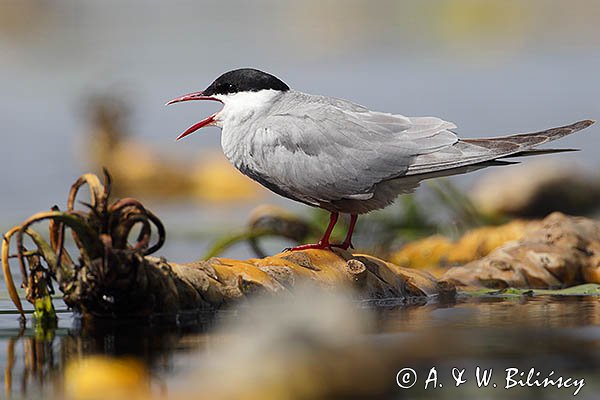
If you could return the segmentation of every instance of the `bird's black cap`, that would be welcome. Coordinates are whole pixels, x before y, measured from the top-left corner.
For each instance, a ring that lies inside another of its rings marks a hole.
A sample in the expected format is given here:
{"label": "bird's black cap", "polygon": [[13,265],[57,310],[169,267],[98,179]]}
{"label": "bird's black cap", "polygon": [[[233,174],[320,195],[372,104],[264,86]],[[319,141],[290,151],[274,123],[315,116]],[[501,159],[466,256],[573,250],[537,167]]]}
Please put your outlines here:
{"label": "bird's black cap", "polygon": [[256,91],[272,89],[282,91],[286,91],[290,89],[283,81],[272,75],[256,69],[246,68],[229,71],[223,74],[219,77],[207,88],[203,91],[203,95],[208,96],[219,94],[229,94],[248,91]]}

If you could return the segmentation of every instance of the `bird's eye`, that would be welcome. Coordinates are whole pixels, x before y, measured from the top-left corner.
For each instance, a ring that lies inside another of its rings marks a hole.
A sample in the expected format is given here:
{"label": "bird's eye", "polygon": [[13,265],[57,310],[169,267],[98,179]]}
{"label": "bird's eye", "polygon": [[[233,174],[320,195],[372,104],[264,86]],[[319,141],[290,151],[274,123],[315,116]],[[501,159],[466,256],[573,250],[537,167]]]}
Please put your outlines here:
{"label": "bird's eye", "polygon": [[223,83],[218,85],[218,92],[223,93],[230,93],[235,91],[235,86],[229,83]]}

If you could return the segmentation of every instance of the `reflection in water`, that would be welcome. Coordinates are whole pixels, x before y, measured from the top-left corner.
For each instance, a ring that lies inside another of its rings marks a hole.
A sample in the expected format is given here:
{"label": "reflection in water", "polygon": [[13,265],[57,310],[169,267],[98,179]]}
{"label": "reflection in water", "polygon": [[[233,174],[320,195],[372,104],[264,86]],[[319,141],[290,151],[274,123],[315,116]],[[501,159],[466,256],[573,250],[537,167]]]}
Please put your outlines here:
{"label": "reflection in water", "polygon": [[[366,393],[378,393],[381,399],[410,394],[412,398],[430,398],[433,394],[418,384],[408,392],[401,392],[393,379],[399,369],[409,366],[425,377],[432,366],[437,367],[440,382],[447,382],[448,389],[434,394],[450,398],[459,394],[465,398],[527,398],[543,395],[571,396],[572,390],[564,388],[524,388],[496,391],[467,384],[458,389],[454,387],[451,372],[452,367],[466,368],[470,378],[477,366],[503,372],[508,366],[527,371],[533,367],[544,378],[551,370],[566,377],[585,378],[584,397],[600,394],[597,378],[600,367],[600,300],[596,297],[529,298],[525,297],[505,299],[497,297],[462,300],[455,304],[435,302],[406,305],[386,301],[367,305],[314,294],[293,300],[264,301],[218,314],[216,328],[212,317],[181,327],[133,323],[114,323],[106,321],[80,321],[79,327],[45,336],[28,331],[7,340],[5,390],[14,396],[59,395],[64,389],[76,399],[97,391],[100,384],[112,383],[102,393],[111,388],[134,398],[134,393],[180,396],[194,393],[196,397],[247,398],[306,398],[325,398],[366,397]],[[62,380],[67,364],[67,375],[68,383]],[[22,353],[16,349],[22,343]]]}
{"label": "reflection in water", "polygon": [[[35,388],[39,390],[46,386],[53,387],[53,382],[60,379],[59,375],[60,371],[56,362],[55,354],[52,347],[54,340],[54,334],[31,336],[33,337],[24,336],[24,331],[21,330],[18,335],[8,339],[7,344],[7,357],[4,378],[4,387],[6,396],[8,399],[13,391],[20,393],[24,396],[29,393],[31,388]],[[20,343],[22,344],[22,359],[18,360],[15,354],[15,346]],[[15,366],[21,366],[20,370],[15,373]],[[15,375],[18,379],[12,379]]]}
{"label": "reflection in water", "polygon": [[466,328],[490,327],[497,328],[503,327],[544,328],[562,328],[600,325],[600,299],[595,296],[557,296],[535,297],[517,296],[510,298],[505,298],[498,296],[490,296],[481,298],[465,299],[455,304],[428,304],[423,307],[386,307],[379,310],[382,320],[386,325],[383,330],[416,332],[442,324],[447,327]]}
{"label": "reflection in water", "polygon": [[[91,367],[98,367],[94,373],[94,380],[107,375],[102,373],[104,364],[98,361],[98,356],[108,356],[127,366],[140,364],[154,373],[148,376],[153,383],[153,387],[160,391],[162,374],[173,371],[174,365],[172,356],[178,352],[200,348],[206,343],[204,332],[207,324],[213,317],[205,316],[200,320],[188,320],[185,326],[158,325],[146,323],[142,321],[118,322],[106,320],[93,320],[87,321],[77,320],[73,329],[56,331],[44,334],[30,330],[17,332],[6,341],[6,363],[4,381],[6,398],[11,394],[28,398],[37,398],[42,395],[52,397],[59,396],[65,386],[63,375],[65,369],[91,357],[95,362]],[[86,383],[76,386],[79,388],[86,387]],[[124,382],[133,382],[125,377]],[[112,385],[116,385],[120,382],[116,381]],[[66,375],[73,377],[73,373]]]}

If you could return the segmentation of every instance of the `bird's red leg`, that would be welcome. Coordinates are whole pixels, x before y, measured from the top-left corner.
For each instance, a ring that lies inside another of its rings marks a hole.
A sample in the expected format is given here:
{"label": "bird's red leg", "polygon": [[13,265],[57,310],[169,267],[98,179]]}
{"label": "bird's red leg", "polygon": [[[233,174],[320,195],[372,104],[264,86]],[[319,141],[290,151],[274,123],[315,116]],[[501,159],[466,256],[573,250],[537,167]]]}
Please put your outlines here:
{"label": "bird's red leg", "polygon": [[343,243],[341,244],[336,244],[332,245],[334,247],[338,247],[343,249],[346,250],[350,248],[354,248],[354,247],[351,242],[354,229],[358,218],[358,214],[351,214],[351,217],[349,226],[348,231]]}
{"label": "bird's red leg", "polygon": [[339,214],[336,212],[332,212],[330,215],[330,221],[328,226],[323,236],[318,243],[314,244],[307,244],[294,247],[288,250],[291,251],[303,250],[312,249],[325,249],[331,246],[329,242],[331,234],[333,230],[338,219]]}

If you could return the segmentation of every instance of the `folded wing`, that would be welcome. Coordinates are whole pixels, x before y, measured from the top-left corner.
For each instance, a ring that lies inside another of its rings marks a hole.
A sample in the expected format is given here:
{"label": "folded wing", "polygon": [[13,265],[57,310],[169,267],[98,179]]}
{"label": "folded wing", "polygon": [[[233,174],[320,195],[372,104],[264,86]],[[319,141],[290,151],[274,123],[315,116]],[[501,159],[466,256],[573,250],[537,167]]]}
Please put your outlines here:
{"label": "folded wing", "polygon": [[[313,204],[317,204],[345,198],[355,199],[370,198],[377,183],[406,174],[418,156],[443,150],[457,143],[458,137],[448,129],[456,128],[454,124],[433,117],[413,118],[371,111],[365,108],[346,101],[317,96],[300,94],[294,99],[286,98],[286,104],[262,119],[259,126],[253,127],[254,135],[252,142],[253,173],[260,175],[259,179],[279,188],[295,198]],[[272,168],[282,168],[274,172]]]}

